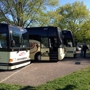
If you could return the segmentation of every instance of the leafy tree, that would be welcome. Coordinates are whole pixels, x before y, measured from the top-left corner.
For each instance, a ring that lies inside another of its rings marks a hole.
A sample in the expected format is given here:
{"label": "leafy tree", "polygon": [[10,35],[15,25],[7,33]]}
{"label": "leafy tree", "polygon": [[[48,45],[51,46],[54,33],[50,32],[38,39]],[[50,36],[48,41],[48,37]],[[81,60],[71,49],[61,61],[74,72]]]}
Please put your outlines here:
{"label": "leafy tree", "polygon": [[[80,33],[80,35],[82,35],[82,39],[85,43],[86,42],[90,43],[90,19],[88,20],[86,20],[88,21],[83,24],[81,29],[82,29]],[[83,34],[81,34],[81,33],[82,33]]]}
{"label": "leafy tree", "polygon": [[57,23],[60,19],[61,18],[60,15],[56,14],[58,13],[54,11],[54,10],[52,11],[43,12],[40,14],[41,16],[42,17],[38,16],[37,17],[38,22],[39,20],[38,25],[41,26],[57,26]]}
{"label": "leafy tree", "polygon": [[[68,29],[72,31],[74,35],[76,40],[81,41],[82,41],[83,38],[82,37],[83,34],[86,34],[84,32],[86,29],[85,28],[87,28],[87,25],[84,23],[87,23],[87,21],[89,18],[89,11],[86,7],[83,2],[79,2],[77,1],[71,4],[69,3],[63,6],[60,6],[57,10],[58,13],[62,18],[59,20],[58,25],[61,29]],[[84,26],[84,29],[83,28]],[[90,32],[90,29],[89,30]]]}
{"label": "leafy tree", "polygon": [[[42,17],[42,13],[43,14],[48,10],[46,9],[50,7],[48,6],[54,6],[58,4],[58,0],[53,1],[55,0],[0,0],[0,11],[4,19],[7,23],[9,23],[20,26],[24,27],[28,27],[32,26],[32,25],[37,23],[38,22],[40,21],[37,21],[40,20],[40,17]],[[38,18],[38,20],[37,20],[37,16]]]}

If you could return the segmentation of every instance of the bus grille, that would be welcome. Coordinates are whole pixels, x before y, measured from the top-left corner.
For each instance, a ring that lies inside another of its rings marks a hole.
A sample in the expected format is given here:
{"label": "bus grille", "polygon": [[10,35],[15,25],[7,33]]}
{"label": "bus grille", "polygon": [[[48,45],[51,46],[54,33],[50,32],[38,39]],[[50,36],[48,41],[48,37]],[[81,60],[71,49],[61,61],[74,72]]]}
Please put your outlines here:
{"label": "bus grille", "polygon": [[18,60],[23,60],[28,58],[26,57],[17,59]]}

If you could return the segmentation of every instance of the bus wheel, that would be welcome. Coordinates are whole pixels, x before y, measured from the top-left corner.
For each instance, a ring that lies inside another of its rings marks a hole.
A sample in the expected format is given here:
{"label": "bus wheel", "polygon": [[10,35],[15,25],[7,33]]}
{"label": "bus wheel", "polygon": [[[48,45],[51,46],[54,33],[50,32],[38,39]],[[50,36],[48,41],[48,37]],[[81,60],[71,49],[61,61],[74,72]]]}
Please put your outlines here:
{"label": "bus wheel", "polygon": [[36,53],[35,57],[35,61],[40,61],[41,59],[41,53]]}

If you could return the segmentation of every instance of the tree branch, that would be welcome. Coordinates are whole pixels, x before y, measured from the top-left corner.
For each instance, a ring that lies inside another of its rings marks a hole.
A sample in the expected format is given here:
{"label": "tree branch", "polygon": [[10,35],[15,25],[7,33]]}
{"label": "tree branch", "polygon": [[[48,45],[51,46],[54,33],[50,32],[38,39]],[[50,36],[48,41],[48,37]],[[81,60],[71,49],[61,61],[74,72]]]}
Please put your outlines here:
{"label": "tree branch", "polygon": [[15,25],[16,21],[15,17],[10,7],[10,5],[8,1],[9,0],[6,0],[10,10],[14,23]]}
{"label": "tree branch", "polygon": [[[29,23],[28,23],[26,27],[28,27],[33,20],[33,18],[36,16],[34,15],[38,12],[35,12],[32,18]],[[38,10],[41,6],[42,2],[41,2],[36,11],[38,11]]]}

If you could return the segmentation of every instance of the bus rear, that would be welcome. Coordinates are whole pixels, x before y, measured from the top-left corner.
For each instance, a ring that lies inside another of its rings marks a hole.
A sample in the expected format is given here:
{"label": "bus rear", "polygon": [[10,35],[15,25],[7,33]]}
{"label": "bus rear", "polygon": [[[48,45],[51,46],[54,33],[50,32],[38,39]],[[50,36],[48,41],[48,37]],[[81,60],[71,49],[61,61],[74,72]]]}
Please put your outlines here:
{"label": "bus rear", "polygon": [[6,70],[10,70],[15,69],[20,67],[25,66],[29,64],[30,64],[30,60],[29,56],[30,50],[29,42],[27,30],[23,29],[19,27],[14,26],[6,24],[0,24],[0,69]]}

